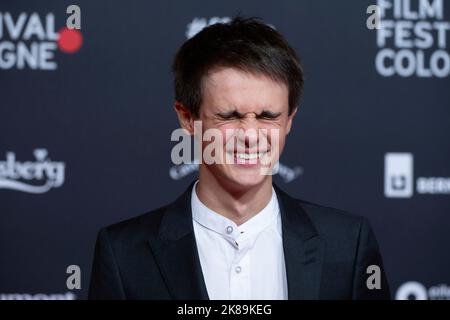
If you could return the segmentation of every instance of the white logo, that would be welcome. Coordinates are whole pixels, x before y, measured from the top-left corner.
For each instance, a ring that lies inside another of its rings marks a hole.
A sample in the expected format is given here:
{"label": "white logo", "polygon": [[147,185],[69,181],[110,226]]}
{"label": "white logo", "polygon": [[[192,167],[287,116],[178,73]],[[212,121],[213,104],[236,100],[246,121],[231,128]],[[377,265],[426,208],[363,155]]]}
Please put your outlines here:
{"label": "white logo", "polygon": [[[36,160],[35,162],[29,161],[22,162],[16,161],[16,156],[14,152],[6,152],[6,161],[0,161],[0,189],[8,189],[31,193],[38,194],[47,192],[52,188],[60,187],[64,183],[65,177],[65,163],[52,161],[47,157],[48,153],[46,149],[35,149],[33,154],[34,154]],[[31,180],[35,180],[41,183],[36,185],[27,182]]]}
{"label": "white logo", "polygon": [[411,300],[427,300],[427,289],[422,284],[418,282],[411,281],[406,283],[405,283],[398,288],[395,299],[398,300],[410,300],[411,297],[412,299]]}
{"label": "white logo", "polygon": [[0,293],[0,300],[76,300],[77,296],[74,294],[70,292],[65,292],[67,293],[50,293],[52,294],[45,293],[47,294],[41,293],[34,294],[26,293]]}
{"label": "white logo", "polygon": [[[389,198],[408,198],[413,196],[414,188],[413,169],[413,155],[410,153],[386,153],[385,158],[384,195]],[[450,178],[446,177],[418,177],[415,184],[417,194],[450,194]]]}
{"label": "white logo", "polygon": [[[274,166],[274,174],[278,174],[282,178],[285,183],[289,183],[296,179],[303,174],[303,168],[299,166],[296,166],[292,168],[279,162]],[[174,180],[179,180],[198,170],[199,165],[194,163],[192,164],[188,164],[176,165],[170,168],[169,173],[170,177]]]}
{"label": "white logo", "polygon": [[[227,23],[233,20],[229,17],[214,17],[207,19],[209,18],[201,18],[195,17],[187,26],[186,32],[185,34],[188,40],[189,39],[193,37],[198,33],[204,29],[204,28],[217,23]],[[276,30],[275,26],[271,24],[266,24],[272,28]]]}
{"label": "white logo", "polygon": [[[55,54],[58,49],[65,53],[74,53],[78,51],[82,45],[83,39],[81,32],[77,29],[69,29],[64,27],[56,31],[55,26],[55,15],[52,13],[48,13],[44,16],[40,16],[37,12],[30,13],[22,12],[16,16],[8,12],[0,12],[0,69],[23,69],[28,68],[34,70],[53,70],[57,69],[57,63],[55,60]],[[78,25],[79,21],[75,21],[72,25]]]}
{"label": "white logo", "polygon": [[450,75],[450,57],[447,51],[447,41],[450,22],[444,20],[444,0],[378,0],[377,7],[377,15],[380,19],[377,29],[377,45],[380,49],[375,60],[376,71],[382,76],[389,77],[396,75],[402,77],[418,77],[429,78],[434,77],[443,78]]}
{"label": "white logo", "polygon": [[408,153],[389,153],[385,155],[385,197],[411,197],[413,193],[413,158],[412,154]]}
{"label": "white logo", "polygon": [[187,25],[186,36],[189,39],[193,37],[198,33],[204,29],[205,27],[218,23],[227,23],[231,21],[231,17],[213,17],[208,19],[206,18],[199,18],[195,17],[192,22]]}
{"label": "white logo", "polygon": [[396,293],[395,299],[398,300],[450,300],[450,287],[445,284],[441,284],[433,286],[427,289],[424,285],[418,282],[414,281],[410,281],[401,285],[398,289]]}

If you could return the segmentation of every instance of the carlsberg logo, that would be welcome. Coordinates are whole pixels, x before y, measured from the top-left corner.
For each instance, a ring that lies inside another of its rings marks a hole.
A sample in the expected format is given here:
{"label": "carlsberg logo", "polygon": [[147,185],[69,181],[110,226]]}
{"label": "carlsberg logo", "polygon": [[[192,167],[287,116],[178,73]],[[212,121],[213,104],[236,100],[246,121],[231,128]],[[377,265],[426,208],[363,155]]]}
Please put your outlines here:
{"label": "carlsberg logo", "polygon": [[46,192],[53,188],[60,187],[64,183],[65,177],[65,163],[52,161],[48,157],[48,151],[45,149],[35,149],[33,153],[36,161],[27,161],[21,162],[16,160],[16,154],[13,152],[6,152],[6,161],[0,161],[0,189],[7,189],[37,194]]}

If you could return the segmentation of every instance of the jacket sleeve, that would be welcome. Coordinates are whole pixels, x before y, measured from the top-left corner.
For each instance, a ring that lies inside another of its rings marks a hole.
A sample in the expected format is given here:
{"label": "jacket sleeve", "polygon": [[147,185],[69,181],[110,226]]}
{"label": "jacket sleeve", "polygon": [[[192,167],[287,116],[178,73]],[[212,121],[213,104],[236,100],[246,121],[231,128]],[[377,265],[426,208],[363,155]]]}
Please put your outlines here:
{"label": "jacket sleeve", "polygon": [[352,299],[361,300],[369,300],[376,299],[391,300],[390,291],[377,241],[370,224],[367,219],[363,218],[360,227],[358,241],[357,251],[353,273],[353,286]]}
{"label": "jacket sleeve", "polygon": [[98,234],[95,249],[94,258],[91,276],[88,298],[89,300],[108,299],[126,299],[121,279],[120,274],[108,235],[107,229],[102,229]]}

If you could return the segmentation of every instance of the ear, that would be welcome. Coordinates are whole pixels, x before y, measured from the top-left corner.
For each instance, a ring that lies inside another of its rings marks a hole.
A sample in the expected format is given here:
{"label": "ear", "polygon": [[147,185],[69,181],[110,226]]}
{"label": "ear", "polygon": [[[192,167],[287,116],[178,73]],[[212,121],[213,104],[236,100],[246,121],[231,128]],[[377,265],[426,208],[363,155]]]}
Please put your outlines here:
{"label": "ear", "polygon": [[181,102],[175,101],[174,108],[174,109],[177,114],[180,126],[182,128],[186,130],[188,134],[193,135],[194,133],[194,121],[195,119],[193,115],[190,110],[185,107]]}
{"label": "ear", "polygon": [[289,134],[290,131],[292,126],[292,122],[295,115],[297,113],[298,107],[294,107],[296,108],[292,111],[291,115],[288,116],[288,121],[287,126],[286,135]]}

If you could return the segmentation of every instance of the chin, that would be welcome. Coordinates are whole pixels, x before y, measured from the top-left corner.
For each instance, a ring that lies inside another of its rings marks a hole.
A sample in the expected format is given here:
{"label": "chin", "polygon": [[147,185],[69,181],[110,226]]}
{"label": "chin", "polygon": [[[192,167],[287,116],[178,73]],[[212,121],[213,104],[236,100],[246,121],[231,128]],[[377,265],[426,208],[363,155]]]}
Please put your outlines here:
{"label": "chin", "polygon": [[264,182],[266,179],[270,179],[270,176],[261,174],[260,168],[244,169],[229,168],[228,172],[223,173],[227,179],[232,187],[240,190],[245,189],[249,189],[253,187],[257,186]]}

